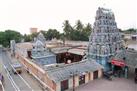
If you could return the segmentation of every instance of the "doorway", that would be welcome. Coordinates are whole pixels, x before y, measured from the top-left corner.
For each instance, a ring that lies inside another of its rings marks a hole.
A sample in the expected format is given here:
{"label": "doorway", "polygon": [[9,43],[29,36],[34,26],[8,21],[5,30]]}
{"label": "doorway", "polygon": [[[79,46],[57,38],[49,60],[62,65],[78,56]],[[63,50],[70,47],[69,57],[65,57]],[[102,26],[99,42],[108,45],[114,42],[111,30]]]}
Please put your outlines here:
{"label": "doorway", "polygon": [[123,68],[124,67],[118,66],[114,66],[114,76],[119,77],[124,77],[125,72]]}
{"label": "doorway", "polygon": [[98,77],[98,71],[94,71],[93,74],[93,79],[97,79]]}
{"label": "doorway", "polygon": [[80,77],[79,75],[79,85],[86,83],[85,82],[85,75],[81,75]]}
{"label": "doorway", "polygon": [[68,89],[68,80],[63,80],[65,81],[61,81],[61,91],[64,91]]}

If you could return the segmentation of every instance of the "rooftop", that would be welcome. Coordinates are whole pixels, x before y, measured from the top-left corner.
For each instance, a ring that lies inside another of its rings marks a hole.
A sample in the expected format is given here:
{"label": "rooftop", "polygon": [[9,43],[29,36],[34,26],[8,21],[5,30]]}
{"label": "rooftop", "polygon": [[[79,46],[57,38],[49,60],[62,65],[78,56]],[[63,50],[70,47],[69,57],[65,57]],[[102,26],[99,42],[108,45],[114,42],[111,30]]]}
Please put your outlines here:
{"label": "rooftop", "polygon": [[114,59],[117,59],[115,60],[119,61],[123,60],[127,66],[134,68],[137,68],[137,51],[133,49],[126,49],[124,50],[118,51],[116,55],[115,54]]}
{"label": "rooftop", "polygon": [[16,47],[23,49],[27,49],[28,50],[33,48],[32,45],[32,43],[30,42],[25,42],[23,43],[18,43],[17,42]]}
{"label": "rooftop", "polygon": [[46,65],[44,66],[45,70],[48,74],[48,75],[53,81],[57,83],[58,82],[65,80],[72,77],[72,75],[81,75],[86,73],[87,72],[92,72],[103,68],[101,65],[92,60],[84,59],[86,60],[82,60],[82,61],[69,64],[65,64],[61,63],[63,64],[48,65],[48,66]]}
{"label": "rooftop", "polygon": [[33,59],[37,58],[41,58],[46,57],[53,56],[55,55],[47,50],[43,50],[45,51],[35,51],[37,52],[33,51],[32,54],[32,58],[35,58]]}
{"label": "rooftop", "polygon": [[63,53],[68,51],[71,47],[55,47],[57,48],[52,48],[51,51],[55,53]]}

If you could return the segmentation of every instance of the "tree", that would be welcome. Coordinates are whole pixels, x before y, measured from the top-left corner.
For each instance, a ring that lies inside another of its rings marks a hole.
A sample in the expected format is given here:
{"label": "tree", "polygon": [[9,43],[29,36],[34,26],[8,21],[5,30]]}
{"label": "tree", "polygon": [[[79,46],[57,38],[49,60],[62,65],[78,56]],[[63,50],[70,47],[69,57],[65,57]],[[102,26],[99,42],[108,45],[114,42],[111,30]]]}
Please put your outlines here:
{"label": "tree", "polygon": [[82,32],[84,33],[81,33],[85,35],[83,37],[85,38],[82,40],[88,41],[90,35],[92,30],[92,27],[90,23],[89,22],[86,26],[86,28],[85,26]]}
{"label": "tree", "polygon": [[60,37],[60,33],[55,29],[49,29],[46,33],[46,39],[49,40],[53,39],[54,38],[59,39]]}
{"label": "tree", "polygon": [[88,33],[92,31],[92,27],[90,23],[89,22],[86,26],[85,28],[84,26],[84,30]]}
{"label": "tree", "polygon": [[32,39],[31,35],[24,34],[24,36],[23,37],[25,42],[29,42],[33,40]]}
{"label": "tree", "polygon": [[63,28],[64,34],[67,39],[71,39],[70,35],[72,34],[73,30],[73,29],[68,20],[64,20],[66,21],[63,23]]}
{"label": "tree", "polygon": [[132,34],[136,33],[137,31],[137,29],[131,28],[128,29],[123,31],[123,33]]}
{"label": "tree", "polygon": [[77,31],[82,31],[84,26],[80,20],[77,20],[76,25],[77,26],[75,26]]}
{"label": "tree", "polygon": [[40,31],[44,36],[46,39],[46,35],[47,31],[43,30]]}
{"label": "tree", "polygon": [[60,39],[62,40],[64,45],[65,45],[65,34],[63,33],[60,34]]}
{"label": "tree", "polygon": [[2,44],[4,46],[7,44],[5,39],[4,32],[0,32],[0,44]]}
{"label": "tree", "polygon": [[84,41],[88,41],[90,33],[91,33],[92,28],[90,23],[89,23],[85,26],[82,24],[80,20],[78,20],[73,31],[71,35],[70,35],[72,40],[76,40],[77,42],[77,40]]}
{"label": "tree", "polygon": [[31,40],[32,40],[38,36],[36,35],[40,34],[37,32],[35,33],[33,33],[29,36],[31,36]]}
{"label": "tree", "polygon": [[21,41],[22,35],[18,32],[11,30],[7,30],[4,32],[0,32],[0,45],[1,43],[4,47],[8,47],[10,44],[10,40],[15,40],[17,43]]}

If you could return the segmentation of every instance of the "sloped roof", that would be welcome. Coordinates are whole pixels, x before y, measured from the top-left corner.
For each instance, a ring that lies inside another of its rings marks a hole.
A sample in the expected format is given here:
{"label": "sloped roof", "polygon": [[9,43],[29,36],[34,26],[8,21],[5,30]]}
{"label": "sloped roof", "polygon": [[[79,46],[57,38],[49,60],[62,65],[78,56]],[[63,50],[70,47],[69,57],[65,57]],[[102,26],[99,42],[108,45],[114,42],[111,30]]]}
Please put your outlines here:
{"label": "sloped roof", "polygon": [[87,59],[86,59],[82,61],[69,64],[61,64],[57,66],[58,65],[54,66],[45,66],[45,70],[48,74],[48,75],[53,81],[57,83],[58,82],[71,78],[73,74],[75,75],[79,75],[83,74],[87,72],[92,72],[103,68],[104,67],[94,61],[92,61],[94,60],[90,61]]}
{"label": "sloped roof", "polygon": [[24,49],[32,49],[33,47],[31,42],[25,42],[23,43],[18,43],[17,42],[16,47],[26,50]]}
{"label": "sloped roof", "polygon": [[68,51],[71,47],[57,47],[59,48],[54,48],[50,49],[53,51],[51,52],[58,53],[63,53]]}
{"label": "sloped roof", "polygon": [[75,49],[69,49],[68,52],[71,53],[79,55],[85,55],[86,50],[74,48]]}
{"label": "sloped roof", "polygon": [[35,58],[33,59],[38,58],[42,58],[51,56],[55,56],[55,54],[54,54],[46,49],[42,51],[35,51],[37,52],[33,51],[32,52],[32,58]]}
{"label": "sloped roof", "polygon": [[[127,49],[119,51],[118,50],[117,54],[112,58],[115,59],[118,61],[119,61],[123,60],[127,66],[134,67],[132,68],[137,68],[137,51],[132,49]],[[123,59],[124,57],[125,59],[126,60]]]}

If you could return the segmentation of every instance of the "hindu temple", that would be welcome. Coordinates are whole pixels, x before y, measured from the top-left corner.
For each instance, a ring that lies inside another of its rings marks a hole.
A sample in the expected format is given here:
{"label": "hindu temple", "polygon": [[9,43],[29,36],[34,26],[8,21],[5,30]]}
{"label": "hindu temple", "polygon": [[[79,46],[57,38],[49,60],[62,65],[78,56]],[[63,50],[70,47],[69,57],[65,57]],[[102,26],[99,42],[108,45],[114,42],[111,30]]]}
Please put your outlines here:
{"label": "hindu temple", "polygon": [[88,53],[89,58],[91,58],[95,60],[100,64],[104,66],[104,71],[106,71],[110,70],[111,66],[112,65],[108,63],[109,58],[115,54],[116,52],[117,51],[122,49],[123,48],[122,41],[123,41],[121,36],[121,32],[120,34],[118,27],[117,29],[117,23],[116,23],[114,14],[110,9],[100,8],[100,6],[96,12],[95,22],[94,23],[92,32],[89,38],[89,42]]}
{"label": "hindu temple", "polygon": [[39,33],[39,34],[35,40],[33,44],[33,48],[31,52],[31,58],[32,58],[38,63],[42,65],[46,65],[56,63],[56,55],[51,52],[50,51],[47,47],[46,49],[45,43],[45,39],[46,40],[42,33]]}

